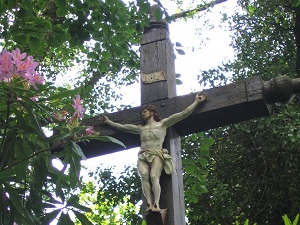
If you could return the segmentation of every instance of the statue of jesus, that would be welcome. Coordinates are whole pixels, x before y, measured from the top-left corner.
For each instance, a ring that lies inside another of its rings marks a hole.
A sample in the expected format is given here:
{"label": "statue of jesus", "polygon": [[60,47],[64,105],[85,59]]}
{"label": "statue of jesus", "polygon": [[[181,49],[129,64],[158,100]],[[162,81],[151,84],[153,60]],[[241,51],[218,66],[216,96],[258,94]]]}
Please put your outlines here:
{"label": "statue of jesus", "polygon": [[142,189],[147,201],[147,211],[159,212],[160,208],[159,203],[161,191],[161,187],[159,181],[163,168],[167,174],[171,173],[173,169],[172,157],[168,154],[168,150],[163,148],[163,144],[166,134],[168,128],[173,125],[189,116],[200,103],[204,102],[207,97],[205,93],[197,93],[193,103],[182,111],[178,113],[173,114],[167,118],[161,119],[158,114],[157,110],[154,106],[148,105],[144,106],[141,112],[142,123],[141,125],[125,124],[116,123],[110,120],[107,116],[103,116],[100,120],[104,123],[107,124],[113,128],[123,132],[127,132],[136,134],[140,134],[141,144],[137,162],[138,171],[141,177],[142,185]]}

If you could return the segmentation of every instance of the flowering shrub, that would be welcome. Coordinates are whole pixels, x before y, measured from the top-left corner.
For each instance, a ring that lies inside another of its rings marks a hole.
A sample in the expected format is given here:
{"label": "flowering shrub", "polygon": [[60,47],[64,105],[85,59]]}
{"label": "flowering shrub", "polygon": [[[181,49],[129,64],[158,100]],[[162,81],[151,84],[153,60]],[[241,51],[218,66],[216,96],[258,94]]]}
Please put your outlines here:
{"label": "flowering shrub", "polygon": [[33,61],[33,57],[31,56],[27,56],[26,58],[26,53],[21,53],[19,49],[17,48],[18,49],[12,51],[12,53],[8,52],[5,49],[0,56],[0,81],[4,81],[8,83],[12,81],[13,79],[18,77],[22,77],[24,82],[26,82],[30,85],[31,85],[36,89],[37,89],[36,84],[42,84],[44,83],[44,79],[40,74],[36,72],[36,69],[38,65],[38,63]]}
{"label": "flowering shrub", "polygon": [[[90,127],[80,125],[85,110],[79,94],[73,100],[73,107],[68,110],[54,109],[50,106],[60,103],[62,99],[70,99],[70,95],[75,94],[78,90],[61,89],[45,96],[45,90],[56,90],[56,88],[46,83],[42,75],[37,72],[38,63],[31,57],[17,49],[10,52],[3,50],[0,56],[0,224],[20,224],[24,225],[43,224],[48,224],[56,218],[60,224],[74,224],[70,218],[69,212],[73,212],[82,224],[91,224],[83,213],[91,210],[79,204],[79,198],[76,194],[72,194],[74,189],[78,188],[80,173],[80,161],[86,157],[77,143],[94,139],[119,142],[109,137],[102,137]],[[46,136],[44,130],[55,126],[55,133],[50,137]],[[60,161],[64,168],[58,169],[53,165],[53,159]]]}

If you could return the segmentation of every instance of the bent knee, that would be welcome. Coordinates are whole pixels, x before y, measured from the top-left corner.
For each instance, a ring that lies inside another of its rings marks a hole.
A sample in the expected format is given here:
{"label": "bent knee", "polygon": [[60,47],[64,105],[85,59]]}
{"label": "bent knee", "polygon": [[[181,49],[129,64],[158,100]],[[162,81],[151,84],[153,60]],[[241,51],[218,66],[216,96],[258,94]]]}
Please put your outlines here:
{"label": "bent knee", "polygon": [[140,176],[143,180],[148,179],[149,179],[149,172],[143,171],[139,171],[139,174]]}
{"label": "bent knee", "polygon": [[151,181],[155,181],[159,180],[160,176],[159,174],[151,173],[150,172],[150,177]]}

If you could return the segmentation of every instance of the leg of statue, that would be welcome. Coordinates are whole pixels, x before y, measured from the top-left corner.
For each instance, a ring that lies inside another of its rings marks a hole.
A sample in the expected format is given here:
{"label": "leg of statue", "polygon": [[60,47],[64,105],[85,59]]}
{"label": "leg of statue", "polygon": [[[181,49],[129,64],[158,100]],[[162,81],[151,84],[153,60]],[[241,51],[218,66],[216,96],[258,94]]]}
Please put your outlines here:
{"label": "leg of statue", "polygon": [[152,189],[154,197],[154,205],[152,211],[160,212],[160,209],[159,203],[161,191],[160,181],[160,177],[162,172],[163,166],[163,162],[161,158],[157,156],[156,156],[151,165],[150,176],[151,181],[152,185]]}
{"label": "leg of statue", "polygon": [[149,177],[150,179],[150,168],[149,164],[140,160],[137,161],[138,171],[141,177],[142,187],[143,194],[145,195],[147,203],[147,207],[146,211],[148,211],[152,210],[153,206],[152,195],[151,187]]}

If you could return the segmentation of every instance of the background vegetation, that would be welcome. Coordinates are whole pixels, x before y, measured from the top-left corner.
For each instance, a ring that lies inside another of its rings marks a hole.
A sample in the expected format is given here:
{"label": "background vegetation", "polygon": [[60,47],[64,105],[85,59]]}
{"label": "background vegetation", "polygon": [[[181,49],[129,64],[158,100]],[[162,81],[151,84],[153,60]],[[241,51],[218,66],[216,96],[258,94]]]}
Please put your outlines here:
{"label": "background vegetation", "polygon": [[[47,224],[56,218],[59,224],[140,224],[142,219],[137,215],[140,198],[139,179],[135,168],[127,168],[118,179],[109,168],[100,168],[90,173],[95,181],[80,184],[80,160],[85,157],[76,142],[98,136],[89,132],[87,137],[81,134],[88,128],[80,126],[81,117],[70,121],[76,108],[72,108],[72,98],[80,95],[86,116],[113,109],[113,101],[121,97],[114,92],[114,88],[137,82],[139,65],[138,48],[142,28],[148,24],[147,14],[151,4],[142,0],[125,3],[119,0],[101,1],[83,0],[0,0],[0,47],[9,51],[19,48],[40,63],[38,69],[46,79],[45,85],[38,85],[38,89],[25,85],[20,76],[15,75],[13,86],[6,80],[1,80],[0,127],[1,160],[0,175],[0,224]],[[250,224],[283,224],[282,215],[294,218],[300,212],[299,141],[299,100],[297,96],[290,105],[274,105],[271,117],[254,119],[250,121],[189,136],[182,139],[187,217],[190,224],[230,224],[248,219]],[[232,46],[235,52],[234,60],[202,72],[199,82],[206,87],[221,85],[251,76],[260,75],[265,81],[282,74],[294,78],[299,77],[300,21],[300,0],[280,0],[273,2],[258,0],[241,0],[237,2],[240,9],[231,18],[224,12],[223,21],[232,30]],[[175,1],[181,11],[171,16],[163,3],[155,1],[163,7],[156,13],[157,17],[163,16],[169,21],[191,17],[196,19],[210,10],[216,4],[225,4],[226,0],[187,6],[181,1]],[[54,125],[61,131],[60,135],[46,138],[43,126],[51,130]],[[73,85],[63,85],[54,82],[66,74]],[[62,163],[61,170],[53,166],[54,158]],[[58,147],[65,149],[62,153],[53,156]],[[114,140],[107,137],[101,141]],[[38,95],[36,100],[30,99]]]}

